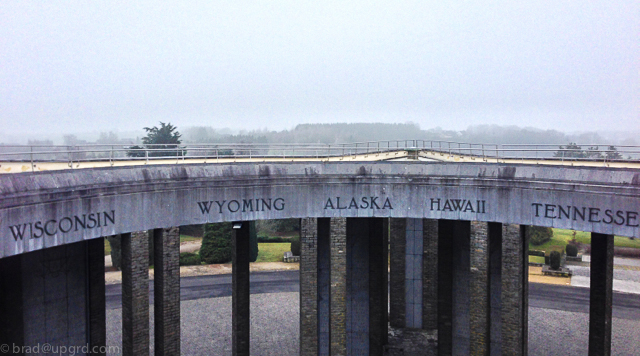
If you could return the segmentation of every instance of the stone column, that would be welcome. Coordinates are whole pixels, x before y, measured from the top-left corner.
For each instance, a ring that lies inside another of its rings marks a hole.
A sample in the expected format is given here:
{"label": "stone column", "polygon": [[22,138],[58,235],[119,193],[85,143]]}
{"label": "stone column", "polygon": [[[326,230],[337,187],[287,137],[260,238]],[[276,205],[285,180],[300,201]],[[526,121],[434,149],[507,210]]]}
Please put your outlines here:
{"label": "stone column", "polygon": [[[92,349],[99,350],[106,346],[106,314],[105,291],[105,265],[104,238],[97,238],[86,241],[88,272],[88,281],[87,285],[88,291],[88,306],[89,318],[88,322],[89,328],[89,345]],[[94,354],[103,355],[107,353],[103,352]]]}
{"label": "stone column", "polygon": [[404,284],[405,298],[405,328],[422,329],[423,291],[423,255],[424,251],[423,246],[423,228],[422,219],[406,218],[405,257],[405,280]]}
{"label": "stone column", "polygon": [[331,292],[331,255],[330,232],[330,218],[317,218],[318,236],[317,246],[318,260],[318,288],[317,293],[318,305],[318,355],[323,356],[330,356],[330,316],[331,312],[330,308]]}
{"label": "stone column", "polygon": [[452,354],[452,342],[453,337],[452,332],[453,306],[452,302],[453,268],[453,240],[455,221],[449,220],[438,220],[438,305],[437,309],[438,313],[437,319],[438,323],[438,355],[443,356]]}
{"label": "stone column", "polygon": [[122,342],[123,348],[123,355],[128,356],[149,355],[149,264],[148,235],[146,231],[132,233],[122,234],[122,306],[123,338]]}
{"label": "stone column", "polygon": [[502,306],[501,302],[502,288],[502,223],[488,223],[489,233],[489,279],[490,313],[490,351],[491,355],[502,355]]}
{"label": "stone column", "polygon": [[14,344],[19,345],[24,345],[25,339],[24,311],[23,306],[24,301],[23,294],[23,255],[17,255],[0,259],[0,344],[5,344],[10,345]]}
{"label": "stone column", "polygon": [[423,286],[422,303],[422,328],[426,330],[437,330],[438,326],[437,320],[438,310],[438,252],[438,220],[432,219],[422,219],[423,230],[422,285]]}
{"label": "stone column", "polygon": [[453,261],[452,272],[453,273],[452,284],[452,355],[470,355],[470,293],[471,282],[470,267],[470,221],[454,221],[453,226]]}
{"label": "stone column", "polygon": [[592,247],[591,252],[590,304],[589,325],[589,356],[609,356],[611,353],[611,338],[612,304],[613,266],[614,236],[610,235],[595,233],[591,233],[591,240]]}
{"label": "stone column", "polygon": [[471,284],[470,303],[470,355],[484,356],[489,355],[490,347],[490,293],[489,274],[490,254],[489,243],[488,222],[472,221],[470,225],[470,258],[471,262],[470,267]]}
{"label": "stone column", "polygon": [[318,226],[317,218],[303,218],[301,221],[301,236],[300,279],[300,356],[310,356],[318,354],[318,248],[317,250],[318,240],[317,234]]}
{"label": "stone column", "polygon": [[376,218],[369,219],[369,332],[369,347],[370,351],[369,355],[376,356],[383,356],[383,346],[388,343],[388,234],[389,230],[388,219]]}
{"label": "stone column", "polygon": [[249,243],[249,222],[233,222],[232,245],[232,355],[237,356],[249,356],[250,352],[250,296]]}
{"label": "stone column", "polygon": [[330,319],[330,352],[331,356],[346,356],[347,350],[346,333],[346,273],[347,255],[346,234],[347,218],[332,218],[330,222],[330,240],[331,282]]}
{"label": "stone column", "polygon": [[179,262],[180,236],[178,227],[153,230],[154,260],[154,348],[156,356],[167,355],[180,355],[180,271]]}
{"label": "stone column", "polygon": [[390,226],[390,257],[391,261],[390,266],[390,313],[389,317],[390,325],[395,328],[404,328],[406,315],[405,292],[405,275],[406,263],[405,259],[406,245],[406,219],[396,218],[391,218],[389,222]]}
{"label": "stone column", "polygon": [[347,218],[347,272],[346,297],[347,301],[346,316],[346,335],[347,355],[370,355],[369,343],[370,309],[370,278],[369,271],[370,219],[366,218]]}
{"label": "stone column", "polygon": [[502,251],[502,293],[501,297],[502,309],[502,352],[509,355],[526,356],[528,351],[528,257],[529,227],[512,224],[503,224],[502,231],[503,244]]}

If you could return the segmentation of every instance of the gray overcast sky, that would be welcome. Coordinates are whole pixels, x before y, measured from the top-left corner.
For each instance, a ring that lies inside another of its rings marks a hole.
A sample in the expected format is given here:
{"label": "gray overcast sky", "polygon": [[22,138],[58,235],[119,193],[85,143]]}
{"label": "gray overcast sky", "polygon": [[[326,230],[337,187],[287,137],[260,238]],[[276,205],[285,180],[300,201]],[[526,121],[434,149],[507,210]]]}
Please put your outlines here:
{"label": "gray overcast sky", "polygon": [[176,3],[149,1],[58,1],[36,2],[2,0],[0,4],[0,121],[5,134],[132,130],[170,120],[179,127],[202,125],[240,129],[282,129],[309,122],[417,122],[424,128],[462,129],[475,124],[511,124],[565,130],[640,129],[640,1],[303,1],[185,1]]}

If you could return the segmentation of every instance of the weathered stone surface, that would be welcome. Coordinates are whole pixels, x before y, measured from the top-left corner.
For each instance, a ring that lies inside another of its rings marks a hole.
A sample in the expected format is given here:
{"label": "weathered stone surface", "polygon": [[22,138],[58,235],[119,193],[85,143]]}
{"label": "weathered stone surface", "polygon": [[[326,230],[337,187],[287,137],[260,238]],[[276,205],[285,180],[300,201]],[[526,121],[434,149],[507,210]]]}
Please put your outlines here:
{"label": "weathered stone surface", "polygon": [[0,258],[48,247],[127,232],[211,222],[266,219],[320,217],[385,217],[441,219],[500,222],[511,224],[549,226],[616,235],[640,237],[640,186],[632,184],[637,170],[493,164],[379,162],[375,163],[314,163],[197,165],[112,168],[0,175]]}

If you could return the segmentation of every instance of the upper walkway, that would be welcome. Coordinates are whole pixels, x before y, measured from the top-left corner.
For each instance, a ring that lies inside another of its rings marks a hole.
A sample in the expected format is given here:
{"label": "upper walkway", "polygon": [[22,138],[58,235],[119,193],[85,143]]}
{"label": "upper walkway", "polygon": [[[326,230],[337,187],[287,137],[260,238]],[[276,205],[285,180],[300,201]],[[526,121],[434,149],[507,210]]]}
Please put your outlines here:
{"label": "upper walkway", "polygon": [[310,162],[361,162],[384,161],[423,161],[469,163],[512,163],[542,165],[603,167],[640,169],[640,146],[618,146],[595,144],[579,146],[585,149],[570,149],[558,144],[477,144],[446,141],[400,140],[388,141],[361,142],[342,144],[213,144],[149,145],[142,146],[115,144],[77,145],[73,146],[9,145],[0,146],[0,174],[107,167],[151,165],[254,162],[259,163]]}

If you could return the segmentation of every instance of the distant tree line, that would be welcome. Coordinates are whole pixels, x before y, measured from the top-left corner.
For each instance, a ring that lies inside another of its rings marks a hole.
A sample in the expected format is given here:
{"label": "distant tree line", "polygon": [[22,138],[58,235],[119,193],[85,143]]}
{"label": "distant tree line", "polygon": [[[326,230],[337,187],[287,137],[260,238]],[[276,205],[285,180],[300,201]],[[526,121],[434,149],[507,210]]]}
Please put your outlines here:
{"label": "distant tree line", "polygon": [[572,142],[565,146],[560,146],[558,151],[554,153],[554,157],[563,158],[574,158],[597,159],[605,159],[609,160],[622,159],[623,157],[617,150],[616,146],[608,146],[607,150],[603,151],[599,151],[599,147],[589,147],[584,151],[581,146],[577,145],[577,143]]}

